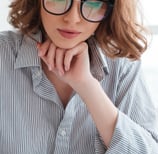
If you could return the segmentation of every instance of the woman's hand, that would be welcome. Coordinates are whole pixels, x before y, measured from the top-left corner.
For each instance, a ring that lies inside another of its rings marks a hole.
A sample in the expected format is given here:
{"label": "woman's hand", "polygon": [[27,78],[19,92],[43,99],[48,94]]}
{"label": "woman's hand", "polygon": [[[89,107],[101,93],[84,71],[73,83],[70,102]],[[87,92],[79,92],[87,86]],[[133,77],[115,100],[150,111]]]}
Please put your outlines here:
{"label": "woman's hand", "polygon": [[59,48],[53,44],[54,43],[49,40],[47,40],[39,46],[38,47],[39,51],[39,55],[48,67],[49,70],[53,72],[63,81],[67,83],[72,87],[78,84],[84,83],[84,81],[88,81],[92,76],[90,72],[89,56],[88,51],[88,46],[86,42],[82,42],[74,47],[70,49],[63,49]]}

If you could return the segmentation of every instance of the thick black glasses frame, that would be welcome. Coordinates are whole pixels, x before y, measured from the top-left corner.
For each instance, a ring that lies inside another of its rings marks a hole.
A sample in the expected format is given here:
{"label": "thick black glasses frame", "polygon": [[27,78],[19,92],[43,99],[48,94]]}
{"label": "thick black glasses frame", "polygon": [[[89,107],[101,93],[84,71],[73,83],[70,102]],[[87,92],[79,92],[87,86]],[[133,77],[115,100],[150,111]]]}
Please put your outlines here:
{"label": "thick black glasses frame", "polygon": [[[83,3],[87,1],[88,0],[81,0],[80,9],[81,14],[84,19],[90,22],[95,22],[93,23],[98,22],[100,22],[107,18],[112,10],[112,9],[114,5],[114,0],[97,0],[99,1],[107,3],[107,10],[104,15],[104,16],[101,20],[97,21],[90,20],[85,17],[84,16],[82,11]],[[62,15],[67,13],[71,8],[73,4],[73,0],[71,0],[70,6],[69,7],[65,12],[61,13],[54,13],[46,9],[48,8],[45,7],[44,0],[42,0],[42,4],[44,9],[45,9],[45,11],[53,15]]]}

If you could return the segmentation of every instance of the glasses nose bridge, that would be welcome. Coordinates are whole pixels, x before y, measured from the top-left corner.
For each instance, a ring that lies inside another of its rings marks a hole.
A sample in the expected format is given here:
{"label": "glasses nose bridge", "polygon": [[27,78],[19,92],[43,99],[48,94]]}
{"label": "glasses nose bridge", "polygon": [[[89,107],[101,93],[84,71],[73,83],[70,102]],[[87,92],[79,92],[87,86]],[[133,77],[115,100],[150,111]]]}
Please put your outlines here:
{"label": "glasses nose bridge", "polygon": [[71,4],[71,5],[68,12],[65,14],[67,19],[67,16],[71,21],[75,19],[76,20],[81,20],[82,16],[81,10],[82,4],[82,0],[70,0],[72,1]]}
{"label": "glasses nose bridge", "polygon": [[[80,13],[82,5],[83,1],[84,0],[70,0],[72,1],[71,4],[72,2],[70,10],[73,9],[77,8],[78,14],[82,15],[81,14],[81,11]],[[75,7],[75,5],[76,5],[76,6]]]}

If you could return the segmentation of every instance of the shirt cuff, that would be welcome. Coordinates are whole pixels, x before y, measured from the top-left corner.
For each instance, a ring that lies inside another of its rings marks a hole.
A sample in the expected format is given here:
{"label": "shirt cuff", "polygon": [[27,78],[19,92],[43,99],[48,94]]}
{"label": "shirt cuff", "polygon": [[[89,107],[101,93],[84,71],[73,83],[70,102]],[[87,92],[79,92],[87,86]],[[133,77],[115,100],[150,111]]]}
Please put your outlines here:
{"label": "shirt cuff", "polygon": [[118,111],[118,117],[114,132],[111,142],[106,152],[106,154],[115,154],[113,153],[122,154],[145,154],[150,153],[153,149],[153,148],[158,150],[157,147],[156,149],[157,144],[153,138],[152,139],[151,134],[142,127],[137,124],[133,121],[126,115],[120,111]]}

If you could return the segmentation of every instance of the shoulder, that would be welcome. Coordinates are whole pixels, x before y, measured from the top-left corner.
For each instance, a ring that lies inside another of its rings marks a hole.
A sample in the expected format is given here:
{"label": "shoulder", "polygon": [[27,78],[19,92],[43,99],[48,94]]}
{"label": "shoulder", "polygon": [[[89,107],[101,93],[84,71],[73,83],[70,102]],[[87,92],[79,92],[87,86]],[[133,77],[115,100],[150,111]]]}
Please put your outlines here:
{"label": "shoulder", "polygon": [[22,37],[23,37],[21,33],[12,31],[2,31],[4,32],[0,32],[0,54],[2,58],[2,54],[4,56],[8,54],[16,54],[17,51],[21,43],[22,39]]}
{"label": "shoulder", "polygon": [[113,72],[117,73],[121,75],[126,74],[130,72],[134,72],[132,73],[136,72],[135,73],[139,71],[141,67],[141,60],[133,60],[126,58],[118,58],[112,59],[108,57],[106,57],[107,64],[109,69],[109,71],[115,71]]}
{"label": "shoulder", "polygon": [[2,31],[4,32],[0,32],[0,42],[1,46],[4,45],[13,46],[14,44],[14,46],[18,44],[16,43],[19,43],[22,37],[22,34],[18,32],[10,31]]}
{"label": "shoulder", "polygon": [[4,32],[0,32],[0,50],[3,50],[3,48],[9,48],[16,49],[20,44],[22,40],[22,36],[23,37],[21,33],[12,31],[2,31]]}
{"label": "shoulder", "polygon": [[22,39],[23,35],[18,32],[8,31],[3,31],[5,32],[0,32],[0,59],[1,65],[0,67],[10,65],[10,66],[13,65],[14,62],[16,58],[17,53],[20,47],[21,41],[22,43]]}

